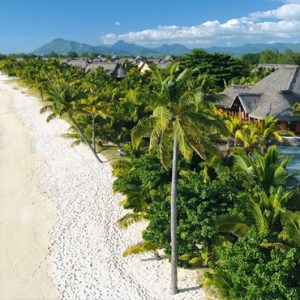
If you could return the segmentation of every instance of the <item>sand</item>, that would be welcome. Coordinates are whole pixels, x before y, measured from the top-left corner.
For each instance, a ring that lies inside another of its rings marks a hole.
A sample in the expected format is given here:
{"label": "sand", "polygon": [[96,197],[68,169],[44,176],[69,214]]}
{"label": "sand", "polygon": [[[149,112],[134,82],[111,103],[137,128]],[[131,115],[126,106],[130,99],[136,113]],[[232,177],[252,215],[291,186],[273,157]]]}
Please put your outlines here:
{"label": "sand", "polygon": [[48,232],[54,224],[56,215],[55,206],[45,200],[37,188],[39,172],[38,164],[40,160],[39,154],[34,149],[31,136],[28,131],[17,117],[12,107],[12,92],[0,88],[0,214],[0,299],[58,299],[58,292],[48,273],[48,262],[43,263],[39,269],[40,263],[48,255],[49,239]]}
{"label": "sand", "polygon": [[[151,254],[139,255],[123,258],[122,253],[127,246],[141,241],[141,230],[146,225],[141,223],[132,226],[129,230],[121,231],[116,222],[126,212],[117,204],[123,196],[111,194],[113,179],[109,163],[99,164],[88,148],[84,144],[74,148],[69,147],[70,141],[59,137],[70,127],[63,120],[56,120],[46,123],[46,116],[39,114],[41,104],[37,98],[21,90],[17,90],[7,82],[5,76],[0,75],[0,176],[8,182],[1,182],[0,188],[1,210],[1,234],[1,288],[0,299],[73,299],[206,299],[205,293],[196,282],[196,271],[179,270],[179,294],[171,297],[169,291],[170,263],[165,259],[156,261]],[[6,124],[7,118],[11,118],[11,127]],[[11,134],[7,140],[2,131]],[[12,294],[12,285],[19,287]],[[15,146],[7,146],[12,142]]]}

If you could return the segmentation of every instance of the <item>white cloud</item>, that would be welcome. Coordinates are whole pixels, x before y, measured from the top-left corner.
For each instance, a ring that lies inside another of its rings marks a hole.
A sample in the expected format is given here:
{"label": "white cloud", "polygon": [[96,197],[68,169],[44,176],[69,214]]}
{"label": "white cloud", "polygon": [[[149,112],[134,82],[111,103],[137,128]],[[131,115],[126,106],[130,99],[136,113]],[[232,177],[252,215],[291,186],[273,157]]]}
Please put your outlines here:
{"label": "white cloud", "polygon": [[284,0],[281,2],[286,3],[300,3],[300,0]]}
{"label": "white cloud", "polygon": [[116,26],[120,26],[121,24],[121,23],[117,21],[114,23]]}
{"label": "white cloud", "polygon": [[267,18],[286,19],[288,20],[293,19],[300,19],[300,2],[299,0],[299,4],[295,3],[293,3],[285,4],[278,8],[274,10],[270,10],[261,12],[256,12],[251,14],[250,17],[252,17],[256,19],[263,18]]}
{"label": "white cloud", "polygon": [[241,18],[231,19],[223,23],[217,20],[210,20],[198,25],[187,27],[173,25],[169,26],[160,26],[156,28],[139,31],[120,34],[109,33],[101,37],[104,43],[111,44],[119,40],[123,40],[129,42],[147,45],[156,45],[164,43],[180,43],[193,46],[205,46],[215,44],[239,44],[247,42],[293,41],[300,38],[300,0],[283,0],[283,4],[276,9],[267,11],[255,12],[246,17]]}

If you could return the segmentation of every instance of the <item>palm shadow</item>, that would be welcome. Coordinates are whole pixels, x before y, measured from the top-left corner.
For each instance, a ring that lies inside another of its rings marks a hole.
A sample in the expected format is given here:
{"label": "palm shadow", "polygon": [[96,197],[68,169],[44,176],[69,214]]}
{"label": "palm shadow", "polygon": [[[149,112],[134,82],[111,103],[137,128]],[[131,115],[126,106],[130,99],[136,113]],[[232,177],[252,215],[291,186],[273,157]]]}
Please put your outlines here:
{"label": "palm shadow", "polygon": [[197,285],[197,286],[190,287],[179,289],[180,294],[181,293],[185,293],[197,290],[201,288],[201,285]]}
{"label": "palm shadow", "polygon": [[144,262],[151,261],[158,261],[167,259],[167,256],[163,255],[159,255],[161,256],[158,258],[156,257],[144,258],[140,260]]}

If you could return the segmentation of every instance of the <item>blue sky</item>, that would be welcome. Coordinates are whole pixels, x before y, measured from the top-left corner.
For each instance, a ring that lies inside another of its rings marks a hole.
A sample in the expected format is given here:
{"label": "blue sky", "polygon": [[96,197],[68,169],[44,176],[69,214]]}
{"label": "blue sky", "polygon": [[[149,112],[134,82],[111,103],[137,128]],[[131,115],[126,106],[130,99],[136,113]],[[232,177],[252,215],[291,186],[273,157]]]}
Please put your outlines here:
{"label": "blue sky", "polygon": [[165,43],[180,43],[190,47],[207,47],[213,45],[233,46],[245,43],[266,42],[300,42],[300,0],[167,0],[76,0],[0,0],[0,53],[30,51],[51,40],[58,37],[96,45],[103,43],[113,43],[120,39],[146,46],[156,46]]}

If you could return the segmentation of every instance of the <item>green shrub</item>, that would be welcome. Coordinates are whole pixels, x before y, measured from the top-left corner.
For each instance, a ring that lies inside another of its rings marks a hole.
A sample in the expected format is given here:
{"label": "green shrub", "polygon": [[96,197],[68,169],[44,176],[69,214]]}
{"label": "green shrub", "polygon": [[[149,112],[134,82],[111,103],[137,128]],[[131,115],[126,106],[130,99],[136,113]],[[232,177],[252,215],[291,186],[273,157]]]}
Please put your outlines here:
{"label": "green shrub", "polygon": [[300,279],[299,256],[299,250],[295,248],[277,249],[275,247],[267,248],[262,246],[263,239],[261,239],[252,227],[247,239],[239,239],[235,244],[225,247],[221,247],[218,251],[219,260],[212,264],[213,272],[205,274],[210,280],[211,284],[217,288],[221,296],[225,299],[300,299]]}
{"label": "green shrub", "polygon": [[[201,254],[199,248],[204,248],[212,244],[217,237],[217,227],[214,225],[216,217],[227,212],[232,207],[237,188],[236,182],[229,172],[225,172],[217,171],[216,178],[206,182],[204,172],[185,171],[180,177],[178,183],[178,196],[177,200],[178,218],[177,234],[178,242],[178,256],[184,258],[189,261]],[[159,190],[152,197],[152,201],[150,207],[148,217],[150,222],[146,230],[143,235],[144,239],[158,245],[165,250],[166,255],[170,255],[170,210],[169,193],[164,190]],[[188,265],[182,260],[181,265]]]}

